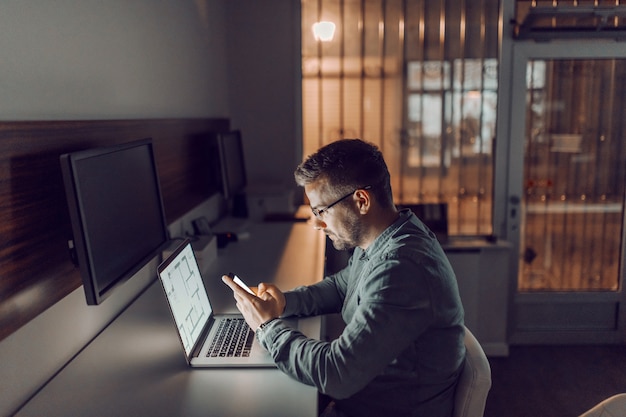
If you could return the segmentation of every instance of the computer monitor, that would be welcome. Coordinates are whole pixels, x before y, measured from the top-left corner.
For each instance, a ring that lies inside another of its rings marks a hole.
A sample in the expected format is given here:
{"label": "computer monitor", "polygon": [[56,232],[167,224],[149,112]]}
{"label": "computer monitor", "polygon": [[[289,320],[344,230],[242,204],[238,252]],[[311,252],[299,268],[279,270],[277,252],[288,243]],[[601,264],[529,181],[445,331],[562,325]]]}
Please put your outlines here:
{"label": "computer monitor", "polygon": [[402,204],[398,205],[398,208],[410,208],[416,216],[435,234],[440,243],[447,243],[449,230],[448,229],[448,207],[447,203],[421,203],[417,204]]}
{"label": "computer monitor", "polygon": [[243,147],[241,133],[238,129],[234,131],[219,133],[217,139],[221,173],[222,193],[226,199],[231,199],[244,191],[247,184]]}
{"label": "computer monitor", "polygon": [[60,159],[72,229],[73,238],[68,242],[74,262],[78,265],[81,273],[87,304],[95,306],[111,295],[116,287],[125,282],[154,257],[168,244],[169,239],[152,144],[150,138],[125,144],[91,149],[61,155]]}
{"label": "computer monitor", "polygon": [[247,199],[245,193],[247,182],[243,146],[241,134],[240,130],[234,130],[217,134],[217,150],[219,157],[219,161],[222,193],[224,197],[229,205],[229,209],[231,216],[244,218],[248,217]]}

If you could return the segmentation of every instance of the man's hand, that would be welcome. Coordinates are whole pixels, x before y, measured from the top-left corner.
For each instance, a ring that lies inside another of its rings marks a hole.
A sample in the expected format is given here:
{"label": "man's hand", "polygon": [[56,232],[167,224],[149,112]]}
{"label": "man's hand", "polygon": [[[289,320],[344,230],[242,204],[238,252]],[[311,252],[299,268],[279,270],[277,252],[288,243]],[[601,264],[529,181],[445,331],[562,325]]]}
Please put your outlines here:
{"label": "man's hand", "polygon": [[261,283],[256,289],[252,288],[256,295],[250,294],[240,287],[227,275],[222,275],[222,281],[232,289],[234,297],[236,301],[236,305],[250,327],[255,330],[262,324],[271,319],[279,317],[285,309],[285,298],[282,292],[276,286],[269,284]]}

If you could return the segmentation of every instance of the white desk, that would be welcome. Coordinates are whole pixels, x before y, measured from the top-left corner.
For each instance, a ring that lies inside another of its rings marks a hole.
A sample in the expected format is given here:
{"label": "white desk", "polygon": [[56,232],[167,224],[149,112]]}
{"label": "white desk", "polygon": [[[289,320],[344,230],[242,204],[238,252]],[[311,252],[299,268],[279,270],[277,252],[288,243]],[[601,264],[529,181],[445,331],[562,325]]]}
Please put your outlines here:
{"label": "white desk", "polygon": [[[19,411],[17,416],[206,416],[303,417],[317,415],[317,389],[294,381],[276,369],[226,369],[194,370],[187,368],[160,285],[156,280],[144,293]],[[318,281],[323,278],[324,236],[304,223],[267,223],[251,225],[249,239],[231,244],[220,252],[218,259],[203,274],[209,295],[216,303],[216,312],[235,311],[232,293],[221,281],[222,273],[233,270],[252,286],[261,281],[272,281],[284,290]],[[309,337],[319,337],[321,319],[311,317],[307,320]]]}

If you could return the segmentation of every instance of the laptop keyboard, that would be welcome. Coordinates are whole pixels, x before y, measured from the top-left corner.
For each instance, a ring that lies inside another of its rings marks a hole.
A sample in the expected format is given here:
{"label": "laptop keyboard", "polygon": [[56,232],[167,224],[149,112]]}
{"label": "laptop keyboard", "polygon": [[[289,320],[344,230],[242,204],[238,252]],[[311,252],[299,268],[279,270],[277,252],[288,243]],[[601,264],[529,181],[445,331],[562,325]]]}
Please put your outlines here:
{"label": "laptop keyboard", "polygon": [[254,340],[254,334],[243,318],[225,318],[220,321],[218,329],[214,338],[208,350],[207,357],[248,357]]}

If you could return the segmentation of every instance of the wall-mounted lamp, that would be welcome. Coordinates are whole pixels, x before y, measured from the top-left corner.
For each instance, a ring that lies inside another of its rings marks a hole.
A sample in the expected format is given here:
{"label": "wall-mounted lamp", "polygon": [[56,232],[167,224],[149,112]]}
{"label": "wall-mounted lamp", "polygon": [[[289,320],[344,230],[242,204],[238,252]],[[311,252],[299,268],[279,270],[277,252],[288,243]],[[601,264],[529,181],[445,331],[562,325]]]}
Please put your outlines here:
{"label": "wall-mounted lamp", "polygon": [[335,28],[335,24],[329,21],[321,21],[313,24],[312,28],[314,36],[317,41],[327,42],[332,40],[334,36]]}

